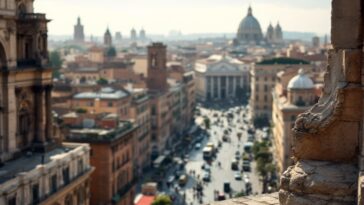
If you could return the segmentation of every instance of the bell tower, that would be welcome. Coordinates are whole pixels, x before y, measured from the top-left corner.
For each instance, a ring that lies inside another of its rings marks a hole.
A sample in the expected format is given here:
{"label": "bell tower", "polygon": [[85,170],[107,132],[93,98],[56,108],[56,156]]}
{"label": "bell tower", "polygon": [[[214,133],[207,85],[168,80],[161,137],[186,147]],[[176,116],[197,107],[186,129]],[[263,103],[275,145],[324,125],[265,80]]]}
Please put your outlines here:
{"label": "bell tower", "polygon": [[36,151],[44,152],[54,145],[52,135],[51,95],[52,85],[52,73],[51,69],[45,67],[48,63],[47,36],[47,23],[50,21],[46,19],[45,14],[33,13],[33,1],[29,0],[11,0],[9,7],[15,12],[4,12],[0,11],[0,15],[5,17],[0,17],[0,83],[1,87],[0,92],[0,162],[4,162],[13,159],[19,153],[27,151],[37,152]]}
{"label": "bell tower", "polygon": [[148,73],[147,84],[149,89],[152,90],[160,91],[164,91],[168,89],[167,78],[166,58],[167,52],[166,45],[165,45],[161,43],[153,43],[152,45],[148,46],[148,70],[147,68]]}

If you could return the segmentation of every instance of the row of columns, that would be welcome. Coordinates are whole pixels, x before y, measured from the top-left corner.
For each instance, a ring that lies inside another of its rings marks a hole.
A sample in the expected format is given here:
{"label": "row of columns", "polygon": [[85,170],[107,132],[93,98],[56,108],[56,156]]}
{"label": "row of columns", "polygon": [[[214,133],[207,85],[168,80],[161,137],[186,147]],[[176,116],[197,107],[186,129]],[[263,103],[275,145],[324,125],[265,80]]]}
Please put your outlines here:
{"label": "row of columns", "polygon": [[[211,79],[210,80],[206,90],[207,93],[209,88],[210,92],[210,96],[211,98],[215,98],[215,86],[217,82],[217,98],[220,99],[222,98],[222,86],[223,88],[222,82],[222,78],[225,78],[225,90],[226,95],[225,97],[231,96],[236,97],[236,90],[237,86],[242,86],[242,77],[240,76],[211,76],[207,78]],[[232,77],[232,81],[233,81],[232,85],[232,89],[230,87],[231,83],[230,82],[230,77]],[[232,90],[232,93],[230,91]]]}

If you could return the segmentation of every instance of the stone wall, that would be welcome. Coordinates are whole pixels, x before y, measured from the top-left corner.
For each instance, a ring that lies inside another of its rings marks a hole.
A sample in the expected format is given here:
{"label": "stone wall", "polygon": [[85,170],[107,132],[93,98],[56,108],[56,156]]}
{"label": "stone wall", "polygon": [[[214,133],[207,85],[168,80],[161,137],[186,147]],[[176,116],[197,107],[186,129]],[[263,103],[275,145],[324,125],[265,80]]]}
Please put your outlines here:
{"label": "stone wall", "polygon": [[344,0],[332,0],[332,28],[331,32],[333,49],[329,50],[328,65],[325,73],[323,93],[318,103],[308,111],[298,116],[293,132],[293,154],[296,164],[288,169],[281,178],[281,189],[279,195],[281,205],[323,205],[330,204],[351,205],[357,203],[358,158],[360,148],[359,144],[362,132],[362,105],[363,101],[361,72],[362,68],[362,49],[363,45],[362,20],[362,0],[353,0],[349,3]]}

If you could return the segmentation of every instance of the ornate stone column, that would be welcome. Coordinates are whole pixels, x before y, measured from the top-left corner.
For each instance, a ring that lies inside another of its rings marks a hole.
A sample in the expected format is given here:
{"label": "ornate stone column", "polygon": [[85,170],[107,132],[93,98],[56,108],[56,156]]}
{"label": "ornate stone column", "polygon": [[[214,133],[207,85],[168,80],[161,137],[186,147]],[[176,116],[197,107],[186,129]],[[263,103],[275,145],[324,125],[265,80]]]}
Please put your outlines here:
{"label": "ornate stone column", "polygon": [[54,86],[50,85],[46,85],[48,86],[45,86],[45,116],[46,118],[45,136],[48,142],[50,142],[53,140],[52,135],[52,100],[51,96],[52,88]]}
{"label": "ornate stone column", "polygon": [[281,179],[280,201],[281,205],[324,205],[328,204],[345,205],[357,204],[358,157],[359,153],[359,142],[362,132],[362,104],[363,98],[361,80],[363,38],[362,33],[362,0],[354,0],[349,3],[344,0],[332,0],[332,39],[333,49],[329,51],[328,66],[324,78],[325,85],[319,102],[308,111],[298,116],[293,132],[293,157],[296,163],[285,171]]}
{"label": "ornate stone column", "polygon": [[35,85],[34,87],[33,85],[34,97],[34,120],[35,118],[34,127],[34,139],[36,144],[44,144],[45,142],[44,132],[43,123],[43,99],[44,87],[41,85]]}

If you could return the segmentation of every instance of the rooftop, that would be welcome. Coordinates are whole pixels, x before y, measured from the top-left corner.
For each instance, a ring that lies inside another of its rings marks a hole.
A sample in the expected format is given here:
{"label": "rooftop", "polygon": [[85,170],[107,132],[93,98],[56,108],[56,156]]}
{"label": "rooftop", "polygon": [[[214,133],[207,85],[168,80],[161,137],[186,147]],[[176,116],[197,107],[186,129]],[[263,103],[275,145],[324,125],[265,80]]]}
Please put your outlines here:
{"label": "rooftop", "polygon": [[287,58],[281,57],[283,58],[276,58],[264,60],[260,62],[257,63],[257,65],[272,65],[276,64],[285,65],[296,65],[303,64],[301,65],[309,64],[309,62],[303,60],[291,58]]}
{"label": "rooftop", "polygon": [[5,182],[11,179],[16,177],[19,174],[24,172],[28,172],[36,168],[40,165],[45,164],[63,157],[65,155],[72,150],[76,148],[76,146],[62,146],[44,154],[42,153],[32,153],[30,152],[26,154],[22,155],[22,157],[15,160],[4,163],[4,165],[0,167],[0,184]]}
{"label": "rooftop", "polygon": [[106,88],[102,88],[101,91],[97,92],[87,92],[79,93],[74,96],[75,99],[110,99],[112,100],[121,99],[129,95],[128,94],[128,93],[121,90],[115,90],[111,88],[107,87]]}
{"label": "rooftop", "polygon": [[124,136],[136,128],[131,122],[127,121],[124,121],[119,124],[118,128],[114,129],[105,129],[93,128],[75,129],[71,129],[70,132],[69,136],[67,138],[70,140],[80,142],[106,142],[115,140],[120,138]]}

